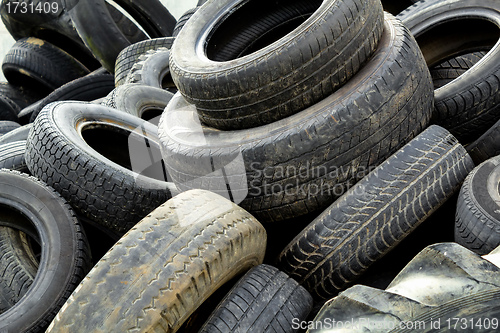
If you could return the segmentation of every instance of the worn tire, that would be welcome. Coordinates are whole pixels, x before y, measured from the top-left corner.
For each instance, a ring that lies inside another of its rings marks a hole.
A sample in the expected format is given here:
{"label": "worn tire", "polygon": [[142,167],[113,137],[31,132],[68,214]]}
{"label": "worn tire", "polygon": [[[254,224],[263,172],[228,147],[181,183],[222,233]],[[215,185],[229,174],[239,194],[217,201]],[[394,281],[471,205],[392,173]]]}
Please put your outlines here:
{"label": "worn tire", "polygon": [[[157,134],[157,127],[132,115],[99,105],[79,102],[61,102],[52,104],[43,110],[36,119],[27,141],[26,161],[31,173],[46,182],[65,197],[78,213],[118,233],[123,234],[150,212],[171,197],[176,191],[174,184],[166,182],[162,165]],[[131,155],[128,148],[134,149]],[[134,169],[145,173],[138,174]]]}
{"label": "worn tire", "polygon": [[294,320],[305,320],[312,308],[313,300],[310,294],[295,281],[274,267],[267,265],[260,265],[253,268],[242,277],[216,308],[199,332],[204,333],[268,332],[279,333],[298,332],[292,328]]}
{"label": "worn tire", "polygon": [[30,123],[34,122],[39,113],[44,107],[53,102],[69,100],[82,101],[87,101],[89,102],[99,98],[104,97],[114,89],[114,79],[112,75],[108,73],[92,73],[83,77],[76,79],[65,84],[55,90],[43,99],[36,103],[22,110],[19,114],[20,120],[29,119]]}
{"label": "worn tire", "polygon": [[172,33],[172,37],[177,37],[177,36],[186,23],[198,9],[200,7],[196,7],[194,8],[189,9],[185,12],[184,12],[178,20],[176,24]]}
{"label": "worn tire", "polygon": [[405,27],[388,13],[385,22],[385,31],[378,48],[371,61],[341,89],[319,103],[286,119],[257,128],[237,131],[218,131],[198,124],[195,107],[178,95],[173,97],[162,116],[159,125],[159,134],[162,145],[162,151],[169,174],[180,189],[203,188],[223,195],[227,193],[262,222],[278,221],[300,216],[327,207],[349,187],[428,126],[431,114],[433,90],[429,72],[416,43]]}
{"label": "worn tire", "polygon": [[0,95],[7,97],[17,105],[21,109],[22,109],[34,103],[39,100],[45,96],[37,91],[32,89],[28,89],[21,86],[15,86],[7,82],[0,82]]}
{"label": "worn tire", "polygon": [[148,121],[154,119],[158,123],[158,118],[162,113],[172,98],[173,94],[165,90],[140,84],[124,84],[114,89],[109,95],[103,105],[123,111]]}
{"label": "worn tire", "polygon": [[285,118],[311,106],[330,95],[348,81],[369,59],[377,47],[383,28],[383,11],[379,0],[322,1],[318,0],[298,1],[265,1],[222,0],[205,3],[185,25],[173,46],[170,64],[171,74],[175,84],[187,101],[196,105],[201,120],[209,126],[223,130],[233,130],[257,127]]}
{"label": "worn tire", "polygon": [[[114,67],[118,54],[126,47],[138,41],[137,40],[131,41],[127,38],[115,23],[106,7],[106,2],[103,0],[61,0],[66,7],[78,33],[86,45],[92,52],[99,61],[110,73],[114,73]],[[176,20],[162,4],[159,0],[143,0],[139,1],[127,0],[119,0],[115,1],[130,14],[151,38],[167,37],[171,36]]]}
{"label": "worn tire", "polygon": [[138,60],[140,56],[144,55],[148,51],[155,50],[161,47],[165,47],[170,49],[175,39],[171,37],[165,37],[163,38],[158,38],[145,40],[131,45],[122,50],[119,54],[116,61],[115,66],[115,83],[116,87],[126,83],[127,76],[131,69]]}
{"label": "worn tire", "polygon": [[88,74],[89,70],[73,57],[61,49],[45,41],[32,37],[19,39],[7,53],[2,64],[2,70],[7,80],[11,83],[18,85],[24,85],[28,87],[49,93],[68,82]]}
{"label": "worn tire", "polygon": [[10,143],[18,141],[26,141],[30,130],[31,130],[32,125],[30,124],[18,127],[13,129],[7,133],[0,136],[0,145],[8,143]]}
{"label": "worn tire", "polygon": [[500,27],[500,2],[493,0],[475,0],[465,1],[438,0],[434,1],[419,1],[398,16],[415,36],[430,67],[457,55],[492,48],[476,65],[453,81],[435,91],[435,110],[432,122],[446,128],[464,144],[472,141],[481,135],[500,118],[500,96],[497,92],[500,88],[500,48],[498,31]]}
{"label": "worn tire", "polygon": [[449,132],[439,126],[431,126],[364,178],[333,204],[310,224],[283,250],[278,259],[278,267],[305,286],[316,298],[328,299],[349,286],[374,263],[395,247],[459,189],[466,176],[475,166],[465,150]]}
{"label": "worn tire", "polygon": [[27,168],[26,161],[24,156],[26,149],[26,141],[11,142],[13,143],[0,144],[0,169],[5,168],[5,169],[14,170],[25,173],[29,174],[29,169]]}
{"label": "worn tire", "polygon": [[455,241],[465,247],[481,255],[488,253],[500,245],[500,198],[498,193],[498,189],[500,182],[500,155],[482,163],[478,166],[470,173],[462,186],[458,200],[456,213],[455,236]]}
{"label": "worn tire", "polygon": [[478,165],[487,160],[494,157],[500,155],[500,120],[499,120],[479,138],[466,147],[470,155],[473,159],[477,166]]}
{"label": "worn tire", "polygon": [[[385,291],[360,285],[352,287],[325,304],[312,322],[322,322],[333,319],[337,322],[354,324],[357,331],[378,333],[395,332],[482,332],[487,333],[496,331],[499,325],[500,307],[498,300],[500,293],[498,252],[482,258],[455,243],[442,243],[425,247],[399,274]],[[345,332],[339,325],[334,325],[327,331],[332,333]],[[309,332],[320,332],[320,330],[310,330]],[[492,327],[492,321],[497,322]]]}
{"label": "worn tire", "polygon": [[108,252],[87,276],[52,323],[47,332],[104,331],[126,332],[133,330],[140,332],[164,331],[175,332],[197,307],[211,294],[226,282],[263,261],[266,244],[266,236],[264,228],[255,218],[234,204],[213,193],[198,190],[183,193],[171,199],[156,209],[133,228]]}
{"label": "worn tire", "polygon": [[28,239],[26,234],[18,230],[7,227],[0,227],[0,257],[3,260],[0,260],[0,314],[5,312],[17,303],[26,293],[32,284],[37,272],[39,263],[35,258],[30,248]]}
{"label": "worn tire", "polygon": [[435,66],[430,69],[432,80],[433,78],[434,88],[436,89],[440,88],[453,81],[470,69],[478,62],[482,59],[487,52],[476,52],[458,56],[446,61]]}
{"label": "worn tire", "polygon": [[14,121],[2,120],[0,120],[0,137],[9,133],[21,127],[22,126],[18,123]]}
{"label": "worn tire", "polygon": [[126,83],[138,83],[149,86],[168,90],[175,93],[177,89],[172,79],[169,64],[170,54],[171,54],[169,49],[165,47],[157,48],[159,49],[147,51],[144,55],[140,56],[129,72],[126,79]]}
{"label": "worn tire", "polygon": [[7,311],[0,315],[0,331],[11,332],[43,332],[69,296],[90,268],[90,254],[86,237],[72,210],[63,198],[52,189],[35,178],[14,171],[0,170],[0,203],[3,207],[0,213],[0,225],[5,225],[8,221],[7,226],[31,228],[38,237],[42,246],[42,253],[36,279],[27,292],[18,302]]}

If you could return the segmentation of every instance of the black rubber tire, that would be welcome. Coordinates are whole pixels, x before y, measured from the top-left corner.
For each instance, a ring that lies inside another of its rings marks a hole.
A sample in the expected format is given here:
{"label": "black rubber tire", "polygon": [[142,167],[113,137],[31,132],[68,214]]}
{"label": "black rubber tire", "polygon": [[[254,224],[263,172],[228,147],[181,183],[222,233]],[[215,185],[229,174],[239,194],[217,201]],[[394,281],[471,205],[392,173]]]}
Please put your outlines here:
{"label": "black rubber tire", "polygon": [[171,92],[177,92],[177,88],[172,79],[169,67],[170,52],[169,48],[161,47],[155,50],[151,50],[140,56],[129,72],[126,79],[126,83],[138,83],[149,86],[168,90]]}
{"label": "black rubber tire", "polygon": [[[137,42],[137,40],[131,41],[126,37],[113,20],[106,8],[106,2],[103,0],[62,0],[63,4],[65,5],[78,32],[85,44],[99,61],[110,73],[114,73],[115,62],[119,53],[125,48],[133,43]],[[118,0],[115,2],[130,14],[151,38],[167,37],[171,36],[176,20],[162,4],[159,0],[143,0],[139,1],[129,0]]]}
{"label": "black rubber tire", "polygon": [[[26,162],[33,175],[46,182],[62,195],[78,213],[122,235],[145,216],[176,193],[174,184],[166,182],[157,135],[157,127],[139,118],[101,105],[79,102],[60,102],[54,103],[43,109],[35,121],[29,136],[26,152]],[[132,169],[145,171],[139,174]],[[156,175],[157,179],[147,177]],[[133,150],[133,154],[129,154],[129,149]]]}
{"label": "black rubber tire", "polygon": [[325,208],[329,205],[349,187],[427,127],[431,116],[433,88],[428,69],[414,39],[400,21],[387,14],[385,22],[385,32],[371,61],[341,89],[321,102],[286,119],[257,128],[237,131],[217,131],[199,124],[194,106],[189,104],[180,95],[175,95],[162,115],[159,126],[159,134],[162,145],[162,151],[169,174],[181,190],[198,187],[231,196],[262,222],[278,221],[296,217]]}
{"label": "black rubber tire", "polygon": [[302,284],[318,299],[327,299],[333,297],[340,291],[352,285],[371,265],[393,249],[428,217],[459,189],[467,175],[475,166],[466,151],[449,132],[439,126],[431,126],[359,182],[311,223],[283,250],[278,259],[278,267]]}
{"label": "black rubber tire", "polygon": [[159,117],[162,113],[174,95],[171,93],[165,90],[140,84],[124,84],[114,89],[110,94],[102,105],[117,109],[128,113],[148,121],[153,120],[158,123]]}
{"label": "black rubber tire", "polygon": [[268,332],[281,333],[298,332],[292,328],[294,320],[304,321],[312,309],[313,300],[310,294],[294,280],[274,267],[267,265],[260,265],[253,268],[242,277],[212,313],[210,317],[199,332],[204,333]]}
{"label": "black rubber tire", "polygon": [[[425,248],[405,267],[385,290],[358,285],[347,290],[324,305],[316,317],[311,322],[333,324],[328,332],[337,333],[355,330],[342,328],[338,323],[349,323],[358,332],[389,333],[402,332],[473,332],[490,333],[498,330],[498,319],[500,315],[500,284],[498,278],[500,272],[498,254],[481,257],[455,243],[439,243]],[[310,330],[310,332],[321,332],[321,330]]]}
{"label": "black rubber tire", "polygon": [[185,24],[192,16],[198,9],[200,7],[196,7],[194,8],[188,9],[187,11],[182,14],[182,15],[178,20],[176,24],[172,33],[172,37],[177,37],[177,36],[182,28],[183,28]]}
{"label": "black rubber tire", "polygon": [[220,0],[206,3],[192,17],[183,28],[173,46],[170,64],[171,74],[175,84],[187,101],[196,105],[201,120],[211,127],[222,130],[233,130],[257,127],[285,118],[311,106],[330,95],[348,81],[368,60],[375,50],[383,30],[383,11],[379,0],[322,1],[318,0],[269,1]]}
{"label": "black rubber tire", "polygon": [[26,107],[45,97],[45,95],[41,94],[37,91],[32,89],[27,89],[21,86],[15,86],[7,82],[0,82],[0,95],[7,97],[17,105],[21,109]]}
{"label": "black rubber tire", "polygon": [[213,193],[197,190],[180,194],[159,207],[140,222],[106,254],[73,294],[46,333],[109,331],[124,332],[135,330],[141,332],[175,332],[197,307],[216,290],[226,282],[262,262],[266,245],[266,231],[255,218],[234,204]]}
{"label": "black rubber tire", "polygon": [[0,225],[5,225],[7,221],[9,226],[32,227],[39,238],[42,245],[42,253],[36,279],[25,295],[12,307],[0,316],[0,331],[9,332],[41,332],[45,330],[50,322],[90,268],[90,254],[86,237],[72,210],[65,200],[51,188],[34,178],[14,171],[0,170],[0,203],[3,207],[0,213]]}
{"label": "black rubber tire", "polygon": [[500,119],[487,131],[480,137],[472,143],[466,147],[470,155],[474,161],[476,165],[478,165],[487,160],[494,157],[500,155]]}
{"label": "black rubber tire", "polygon": [[434,85],[434,88],[437,89],[453,81],[463,74],[471,68],[478,62],[482,59],[487,52],[474,52],[453,58],[431,68],[430,70]]}
{"label": "black rubber tire", "polygon": [[89,70],[73,57],[61,49],[45,41],[31,37],[18,40],[7,53],[3,61],[2,68],[4,74],[6,78],[11,84],[22,85],[45,92],[49,93],[68,82],[88,74]]}
{"label": "black rubber tire", "polygon": [[26,141],[28,137],[29,132],[31,129],[32,125],[30,124],[26,125],[16,128],[1,136],[0,137],[0,145],[8,143],[10,143],[18,141]]}
{"label": "black rubber tire", "polygon": [[0,314],[5,312],[17,303],[26,293],[32,284],[37,272],[39,263],[34,256],[29,245],[28,236],[24,233],[18,230],[8,227],[1,226],[0,229],[0,263]]}
{"label": "black rubber tire", "polygon": [[22,110],[19,114],[20,121],[23,122],[27,119],[32,123],[44,107],[53,102],[69,100],[82,101],[87,101],[89,102],[99,98],[104,97],[114,89],[114,76],[108,73],[96,74],[90,74],[69,82],[55,90],[45,98],[34,104]]}
{"label": "black rubber tire", "polygon": [[12,131],[21,127],[22,126],[18,123],[14,121],[2,120],[0,120],[0,136],[6,135],[7,134]]}
{"label": "black rubber tire", "polygon": [[21,110],[19,106],[13,101],[9,98],[5,96],[0,96],[0,121],[4,120],[7,121],[18,121],[18,116],[17,116]]}
{"label": "black rubber tire", "polygon": [[481,135],[500,118],[500,94],[495,93],[500,87],[500,47],[498,42],[500,38],[500,2],[493,0],[474,0],[466,1],[437,0],[433,1],[419,1],[398,16],[415,36],[430,68],[457,55],[492,48],[475,66],[463,74],[456,80],[440,88],[435,91],[435,110],[432,122],[446,128],[464,144],[472,141]]}
{"label": "black rubber tire", "polygon": [[26,150],[26,141],[18,141],[4,144],[0,144],[0,169],[5,169],[14,170],[28,174],[29,174],[29,170],[27,167],[24,155]]}
{"label": "black rubber tire", "polygon": [[482,163],[473,170],[468,176],[461,189],[458,200],[456,213],[455,236],[455,241],[465,247],[481,255],[486,254],[490,252],[500,245],[500,198],[498,190],[500,183],[500,155]]}
{"label": "black rubber tire", "polygon": [[116,87],[126,83],[127,76],[134,64],[138,61],[140,56],[141,56],[150,50],[155,50],[161,47],[165,47],[170,49],[175,39],[171,37],[165,37],[163,38],[158,38],[145,40],[131,45],[122,50],[119,54],[116,61],[115,68],[115,83]]}

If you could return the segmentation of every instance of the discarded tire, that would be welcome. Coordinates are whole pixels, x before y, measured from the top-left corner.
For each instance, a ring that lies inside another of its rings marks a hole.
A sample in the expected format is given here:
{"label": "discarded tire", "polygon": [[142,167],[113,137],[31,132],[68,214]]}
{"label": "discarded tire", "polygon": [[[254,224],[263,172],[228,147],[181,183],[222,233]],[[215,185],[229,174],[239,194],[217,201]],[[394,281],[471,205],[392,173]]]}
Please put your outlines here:
{"label": "discarded tire", "polygon": [[[123,234],[150,212],[177,192],[174,185],[167,182],[160,162],[161,158],[155,126],[134,116],[99,105],[74,102],[53,103],[43,110],[36,119],[27,141],[26,160],[28,167],[33,174],[53,187],[67,199],[77,212],[116,232]],[[139,164],[146,162],[146,167],[159,167],[160,172],[153,175],[146,174],[146,168],[138,170],[136,165],[131,164],[135,162]],[[128,148],[135,144],[135,152],[141,156],[131,156]],[[151,160],[151,156],[159,159]]]}
{"label": "discarded tire", "polygon": [[90,259],[87,241],[79,223],[71,209],[64,199],[51,188],[32,177],[13,171],[0,170],[0,203],[2,207],[0,214],[0,226],[9,221],[9,226],[29,228],[40,238],[42,246],[42,253],[36,279],[24,296],[8,310],[0,315],[0,330],[11,332],[39,332],[45,329],[81,280],[90,269]]}
{"label": "discarded tire", "polygon": [[440,88],[435,91],[435,112],[433,116],[433,122],[446,128],[462,142],[467,143],[477,138],[500,118],[498,108],[500,100],[500,95],[496,93],[500,87],[500,48],[494,47],[500,36],[500,3],[494,0],[479,0],[463,1],[438,0],[434,1],[419,1],[398,16],[415,36],[430,67],[459,54],[463,54],[481,49],[491,49],[475,66],[463,74],[456,80]]}
{"label": "discarded tire", "polygon": [[184,26],[172,48],[170,68],[174,82],[188,102],[195,104],[202,121],[212,127],[223,130],[233,130],[257,127],[285,118],[311,106],[325,98],[344,84],[366,63],[375,50],[383,30],[383,12],[379,0],[330,1],[311,0],[305,1],[280,1],[270,2],[262,0],[247,2],[240,0],[224,0],[205,3]]}
{"label": "discarded tire", "polygon": [[498,155],[500,155],[500,120],[499,120],[479,138],[466,147],[474,162],[478,165],[485,161]]}
{"label": "discarded tire", "polygon": [[5,168],[5,169],[14,170],[25,173],[29,173],[24,155],[26,150],[26,141],[18,141],[15,142],[0,144],[0,169]]}
{"label": "discarded tire", "polygon": [[[433,90],[429,72],[414,39],[400,21],[387,14],[385,22],[385,32],[371,61],[363,67],[359,73],[342,88],[319,103],[286,119],[257,128],[237,131],[219,131],[201,126],[197,120],[196,110],[179,95],[174,96],[162,116],[159,125],[159,132],[165,164],[173,180],[180,189],[202,188],[231,197],[239,202],[262,222],[278,221],[299,216],[325,208],[357,181],[427,127],[431,115]],[[404,71],[400,68],[411,68],[414,72]]]}
{"label": "discarded tire", "polygon": [[312,308],[312,298],[308,292],[295,281],[279,270],[269,265],[260,265],[253,268],[243,276],[214,311],[199,333],[216,332],[220,333],[241,332],[272,332],[281,333],[298,331],[292,328],[294,320],[305,320]]}
{"label": "discarded tire", "polygon": [[498,190],[500,183],[500,157],[498,156],[484,162],[474,169],[467,177],[461,189],[457,204],[455,234],[455,241],[465,247],[479,254],[485,254],[490,252],[500,245],[500,198]]}
{"label": "discarded tire", "polygon": [[262,262],[265,250],[266,236],[264,228],[250,214],[218,195],[206,191],[196,190],[177,195],[156,209],[133,228],[105,255],[70,298],[46,332],[103,331],[113,330],[123,332],[134,329],[139,332],[168,330],[174,333],[196,308],[219,287],[237,275]]}
{"label": "discarded tire", "polygon": [[157,48],[159,49],[147,51],[144,55],[140,56],[129,72],[126,79],[126,83],[138,83],[156,88],[167,89],[176,93],[177,89],[172,79],[169,66],[170,50],[164,47]]}

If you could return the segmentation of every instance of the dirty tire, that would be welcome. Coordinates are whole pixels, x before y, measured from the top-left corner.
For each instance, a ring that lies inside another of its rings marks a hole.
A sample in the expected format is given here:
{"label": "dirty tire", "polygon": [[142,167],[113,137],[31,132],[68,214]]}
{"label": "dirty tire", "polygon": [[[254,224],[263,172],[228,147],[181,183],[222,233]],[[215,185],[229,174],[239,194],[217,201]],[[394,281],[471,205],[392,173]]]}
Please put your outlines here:
{"label": "dirty tire", "polygon": [[182,14],[182,15],[178,20],[174,28],[172,35],[172,37],[176,37],[179,33],[186,23],[198,9],[200,7],[197,7],[189,9],[187,11]]}
{"label": "dirty tire", "polygon": [[138,60],[129,71],[126,79],[126,83],[138,83],[156,88],[167,89],[176,93],[177,89],[172,79],[169,66],[170,52],[169,48],[162,47],[155,50],[147,51],[144,55],[140,56]]}
{"label": "dirty tire", "polygon": [[53,102],[69,100],[82,101],[92,101],[96,99],[104,97],[114,89],[114,79],[112,75],[108,73],[92,74],[90,74],[69,82],[55,90],[45,98],[34,104],[22,110],[19,116],[22,117],[29,118],[29,122],[34,122],[39,113],[44,107]]}
{"label": "dirty tire", "polygon": [[500,23],[500,2],[493,0],[473,0],[467,1],[437,0],[435,1],[420,1],[403,12],[398,16],[409,29],[416,38],[430,68],[437,64],[454,56],[479,50],[491,49],[474,67],[464,73],[456,80],[440,88],[435,91],[435,110],[433,116],[433,123],[445,127],[464,144],[475,140],[500,119],[500,96],[497,92],[500,88],[500,47],[498,47]]}
{"label": "dirty tire", "polygon": [[431,76],[433,80],[434,88],[437,89],[453,81],[463,74],[471,68],[478,62],[482,59],[487,52],[475,52],[452,58],[430,69]]}
{"label": "dirty tire", "polygon": [[26,148],[26,141],[11,142],[13,143],[0,144],[0,169],[5,168],[5,169],[14,170],[25,173],[29,174],[29,170],[27,167],[24,155]]}
{"label": "dirty tire", "polygon": [[489,129],[480,137],[472,143],[466,147],[470,155],[474,161],[476,165],[478,165],[485,161],[498,155],[500,155],[500,119]]}
{"label": "dirty tire", "polygon": [[[455,243],[439,243],[425,248],[399,273],[386,290],[382,290],[361,285],[354,286],[325,304],[313,321],[320,322],[328,318],[334,318],[338,322],[358,323],[359,331],[368,331],[376,333],[397,332],[455,332],[460,331],[489,333],[495,331],[498,326],[498,320],[493,327],[491,319],[500,317],[500,284],[498,278],[500,272],[498,256],[495,261],[491,254],[482,258],[476,254]],[[345,330],[333,328],[327,332],[345,332]],[[452,328],[459,318],[456,330]],[[310,330],[311,333],[317,333],[321,330]],[[457,329],[461,326],[466,329]]]}
{"label": "dirty tire", "polygon": [[18,127],[1,136],[0,137],[0,145],[8,143],[10,143],[18,141],[26,141],[28,137],[29,132],[32,126],[33,125],[29,124],[19,127]]}
{"label": "dirty tire", "polygon": [[29,242],[26,234],[18,230],[11,228],[2,226],[0,229],[0,258],[3,258],[0,261],[0,314],[5,312],[17,303],[26,293],[32,284],[37,272],[39,264],[30,248]]}
{"label": "dirty tire", "polygon": [[[226,282],[262,262],[266,245],[266,231],[254,217],[234,204],[215,194],[200,189],[179,194],[156,209],[133,228],[102,258],[81,284],[46,332],[105,331],[113,330],[119,332],[135,331],[140,332],[176,331],[195,309],[216,290]],[[98,296],[106,294],[106,298]]]}
{"label": "dirty tire", "polygon": [[165,90],[140,84],[124,84],[114,89],[109,95],[103,105],[123,111],[146,120],[157,119],[162,113],[172,98],[173,94]]}
{"label": "dirty tire", "polygon": [[0,213],[0,226],[9,221],[9,226],[17,228],[31,228],[40,240],[43,248],[36,279],[23,297],[7,311],[0,315],[0,330],[7,332],[43,332],[47,327],[56,314],[90,268],[90,252],[86,237],[73,211],[63,198],[51,188],[33,177],[13,171],[0,170],[0,203],[3,208]]}
{"label": "dirty tire", "polygon": [[21,109],[22,109],[34,103],[44,97],[44,95],[33,89],[28,89],[21,86],[15,86],[7,82],[0,82],[0,95],[7,97],[17,105]]}
{"label": "dirty tire", "polygon": [[365,270],[395,247],[459,189],[466,176],[475,166],[465,150],[449,132],[439,126],[431,126],[365,177],[312,222],[283,250],[278,259],[278,267],[301,283],[317,298],[328,299],[352,284]]}
{"label": "dirty tire", "polygon": [[73,57],[61,49],[47,42],[36,38],[30,37],[18,40],[7,53],[3,61],[2,68],[4,74],[9,82],[18,85],[25,85],[35,89],[49,93],[68,82],[88,74],[89,70]]}
{"label": "dirty tire", "polygon": [[115,68],[115,83],[116,87],[126,83],[126,79],[129,72],[133,66],[139,59],[140,56],[151,50],[155,50],[161,47],[165,47],[170,49],[175,39],[171,37],[165,37],[163,38],[158,38],[145,40],[131,45],[121,51],[118,56],[116,61]]}
{"label": "dirty tire", "polygon": [[[62,0],[67,9],[78,32],[85,44],[99,61],[110,73],[114,73],[115,62],[119,53],[125,48],[133,43],[137,42],[137,40],[132,41],[127,38],[117,25],[106,8],[106,1],[102,0],[88,0],[84,1],[74,0]],[[118,2],[137,22],[151,38],[167,37],[171,36],[176,20],[163,5],[159,0],[143,0],[139,1],[127,0],[122,0]]]}
{"label": "dirty tire", "polygon": [[267,265],[260,265],[253,268],[242,277],[216,308],[199,332],[204,333],[269,332],[279,333],[298,332],[292,327],[295,320],[305,320],[312,308],[313,300],[310,294],[294,280],[274,267]]}
{"label": "dirty tire", "polygon": [[21,126],[20,124],[14,121],[2,120],[0,120],[0,135],[2,136],[7,134],[16,129],[20,128]]}
{"label": "dirty tire", "polygon": [[[374,167],[381,163],[428,126],[431,115],[433,90],[429,72],[415,41],[401,22],[387,13],[385,24],[385,32],[373,57],[344,87],[321,102],[286,119],[257,128],[237,131],[217,131],[197,123],[196,109],[177,94],[173,97],[160,120],[159,132],[164,160],[170,175],[180,189],[203,188],[224,195],[230,186],[230,197],[246,199],[240,204],[263,222],[279,221],[299,216],[325,208]],[[243,164],[242,171],[234,170],[238,163]]]}
{"label": "dirty tire", "polygon": [[324,1],[318,0],[298,1],[264,1],[222,0],[210,2],[200,8],[185,25],[173,46],[170,64],[171,74],[175,84],[187,101],[196,105],[201,120],[209,126],[222,130],[233,130],[257,127],[285,118],[311,106],[325,98],[346,83],[368,60],[376,49],[383,30],[383,11],[379,0]]}
{"label": "dirty tire", "polygon": [[18,116],[17,116],[21,110],[21,108],[13,101],[9,98],[5,96],[0,96],[0,121],[5,120],[12,121],[16,121],[18,120]]}
{"label": "dirty tire", "polygon": [[500,156],[496,156],[482,163],[471,172],[466,179],[461,189],[459,196],[457,205],[455,229],[455,241],[465,247],[479,254],[485,254],[491,251],[500,245],[500,197],[498,193],[498,188],[500,184]]}
{"label": "dirty tire", "polygon": [[[131,115],[99,105],[79,102],[58,102],[42,110],[35,122],[28,138],[26,153],[26,162],[33,175],[46,182],[62,195],[78,213],[118,233],[123,234],[150,212],[171,197],[176,188],[173,184],[165,182],[165,178],[161,179],[150,178],[145,174],[140,175],[132,170],[132,162],[128,147],[135,147],[134,152],[142,155],[134,157],[150,166],[155,166],[154,162],[161,162],[156,126]],[[155,156],[158,160],[151,161]],[[134,129],[140,129],[137,134]]]}

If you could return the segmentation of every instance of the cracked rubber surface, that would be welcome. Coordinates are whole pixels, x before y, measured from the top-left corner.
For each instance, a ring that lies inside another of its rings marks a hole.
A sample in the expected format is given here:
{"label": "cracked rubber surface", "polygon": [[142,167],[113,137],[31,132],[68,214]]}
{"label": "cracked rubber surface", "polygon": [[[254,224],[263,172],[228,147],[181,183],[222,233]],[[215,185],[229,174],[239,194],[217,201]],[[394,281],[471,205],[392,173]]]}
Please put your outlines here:
{"label": "cracked rubber surface", "polygon": [[[427,127],[431,117],[433,88],[428,69],[414,39],[400,21],[387,13],[385,23],[385,31],[378,48],[372,59],[342,88],[319,103],[286,119],[256,128],[237,131],[218,131],[199,124],[196,109],[179,95],[174,96],[162,115],[159,126],[159,135],[166,165],[173,180],[180,189],[202,188],[223,194],[227,193],[226,184],[230,185],[233,198],[245,197],[241,205],[253,214],[262,222],[280,221],[299,216],[325,208],[357,181]],[[236,158],[241,153],[244,170],[234,170]],[[226,183],[221,187],[221,180]]]}
{"label": "cracked rubber surface", "polygon": [[[156,126],[126,113],[99,105],[79,102],[60,102],[52,104],[41,111],[34,124],[27,141],[26,161],[31,173],[46,182],[67,199],[78,213],[118,233],[123,234],[150,212],[171,197],[176,190],[174,185],[165,181],[162,165],[158,165],[161,160]],[[137,172],[133,171],[131,156],[146,164],[144,168],[136,168]],[[153,175],[143,173],[139,176],[138,172],[147,171],[150,166],[155,167]],[[141,131],[132,132],[137,129]]]}
{"label": "cracked rubber surface", "polygon": [[274,267],[267,265],[260,265],[253,268],[243,276],[217,307],[199,332],[204,333],[232,333],[255,332],[278,333],[297,332],[292,328],[293,320],[305,320],[312,308],[313,302],[311,295],[295,281]]}
{"label": "cracked rubber surface", "polygon": [[47,327],[66,300],[90,269],[90,251],[86,237],[73,211],[65,200],[51,188],[33,177],[14,171],[0,170],[0,204],[3,208],[0,212],[0,225],[6,225],[21,229],[28,229],[39,239],[42,246],[42,252],[36,279],[23,297],[8,310],[0,315],[0,331],[11,332],[43,332]]}
{"label": "cracked rubber surface", "polygon": [[[324,305],[314,320],[321,321],[334,319],[339,322],[348,322],[357,324],[356,329],[348,332],[370,332],[374,333],[403,332],[490,332],[497,331],[492,325],[492,319],[500,317],[500,304],[497,299],[500,295],[500,273],[499,248],[487,256],[482,257],[455,243],[439,243],[425,248],[404,268],[385,290],[357,285],[345,291]],[[346,332],[342,329],[334,327],[327,332]],[[320,329],[312,329],[307,332],[314,333],[326,332]],[[485,327],[486,319],[490,323]]]}
{"label": "cracked rubber surface", "polygon": [[383,30],[383,13],[380,0],[368,0],[325,1],[317,0],[270,1],[261,0],[246,2],[239,0],[222,0],[207,3],[198,9],[184,26],[172,48],[170,70],[175,84],[186,100],[195,105],[203,122],[212,127],[222,130],[233,130],[257,127],[285,118],[311,106],[325,98],[345,84],[368,60],[375,51]]}
{"label": "cracked rubber surface", "polygon": [[473,168],[473,162],[464,149],[449,132],[439,126],[431,126],[359,182],[313,221],[283,250],[278,259],[278,267],[305,286],[317,298],[327,299],[353,284],[358,277],[372,264],[394,248],[422,222],[459,189],[466,176]]}
{"label": "cracked rubber surface", "polygon": [[160,206],[128,232],[97,264],[80,285],[50,326],[47,333],[80,332],[175,332],[196,308],[219,287],[237,275],[262,262],[266,245],[266,233],[261,224],[248,213],[229,201],[213,193],[199,190],[181,193]]}

